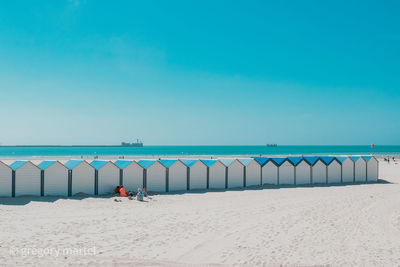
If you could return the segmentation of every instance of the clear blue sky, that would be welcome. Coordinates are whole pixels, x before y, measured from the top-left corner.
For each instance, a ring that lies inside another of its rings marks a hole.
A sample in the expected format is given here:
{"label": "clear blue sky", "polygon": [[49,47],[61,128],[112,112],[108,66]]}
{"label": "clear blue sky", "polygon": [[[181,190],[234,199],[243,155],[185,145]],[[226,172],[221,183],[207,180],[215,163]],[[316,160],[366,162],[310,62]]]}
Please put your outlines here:
{"label": "clear blue sky", "polygon": [[116,1],[74,0],[44,1],[2,1],[0,9],[0,144],[112,144],[139,138],[149,145],[227,145],[276,143],[281,144],[400,144],[400,1],[148,1]]}

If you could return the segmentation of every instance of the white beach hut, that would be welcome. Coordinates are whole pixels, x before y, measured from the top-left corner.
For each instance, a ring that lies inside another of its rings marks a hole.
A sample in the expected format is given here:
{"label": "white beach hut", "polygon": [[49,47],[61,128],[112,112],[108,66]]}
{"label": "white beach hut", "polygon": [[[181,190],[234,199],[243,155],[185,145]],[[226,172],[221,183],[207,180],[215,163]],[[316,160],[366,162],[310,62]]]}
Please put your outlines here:
{"label": "white beach hut", "polygon": [[247,164],[240,159],[239,159],[245,166],[245,176],[246,174],[245,181],[245,185],[246,187],[253,186],[261,185],[261,165],[254,159],[248,159]]}
{"label": "white beach hut", "polygon": [[[251,158],[239,158],[237,159],[243,166],[243,187],[247,187],[247,168],[249,164],[253,161],[255,160]],[[261,173],[261,171],[259,171],[259,176]],[[256,165],[258,165],[257,163]]]}
{"label": "white beach hut", "polygon": [[201,160],[181,159],[182,162],[188,167],[189,167],[189,190],[198,189],[206,189],[207,187],[207,167]]}
{"label": "white beach hut", "polygon": [[180,161],[181,160],[176,160],[169,168],[169,183],[168,188],[169,186],[169,191],[185,191],[187,190],[188,170],[187,166]]}
{"label": "white beach hut", "polygon": [[144,172],[142,167],[135,161],[131,160],[118,160],[113,163],[122,171],[120,171],[120,175],[122,184],[125,188],[128,191],[132,191],[137,192],[138,188],[143,188],[143,176]]}
{"label": "white beach hut", "polygon": [[219,161],[224,164],[227,168],[227,183],[226,187],[229,188],[234,188],[243,187],[244,183],[244,166],[239,160],[235,159],[220,159]]}
{"label": "white beach hut", "polygon": [[[211,188],[212,189],[225,188],[225,178],[226,168],[221,162],[217,163],[218,161],[214,159],[201,159],[202,163],[206,165],[207,167],[207,189]],[[215,166],[213,165],[218,164]]]}
{"label": "white beach hut", "polygon": [[41,194],[41,170],[35,165],[29,161],[16,161],[9,166],[14,171],[15,187],[15,196],[29,195],[40,196]]}
{"label": "white beach hut", "polygon": [[114,193],[114,190],[116,186],[120,185],[120,170],[114,163],[110,161],[98,160],[93,160],[90,164],[95,170],[95,178],[97,181],[96,190],[97,190],[96,194],[101,195]]}
{"label": "white beach hut", "polygon": [[277,185],[278,183],[278,171],[279,165],[276,164],[272,159],[268,159],[262,168],[262,183],[264,184],[273,185]]}
{"label": "white beach hut", "polygon": [[202,160],[202,161],[209,169],[209,188],[212,189],[222,189],[226,188],[226,182],[227,168],[221,161],[217,160]]}
{"label": "white beach hut", "polygon": [[[280,165],[287,159],[285,158],[270,158],[270,162],[272,162],[277,168],[277,182],[276,184],[280,185],[279,169]],[[267,165],[270,163],[268,162],[266,165]],[[272,174],[273,176],[273,173]]]}
{"label": "white beach hut", "polygon": [[327,180],[327,169],[326,165],[320,158],[315,156],[310,156],[312,157],[304,157],[304,158],[311,166],[311,183],[314,184],[325,184]]}
{"label": "white beach hut", "polygon": [[295,166],[295,181],[296,185],[300,185],[311,184],[311,165],[302,157],[290,157],[289,159]]}
{"label": "white beach hut", "polygon": [[240,188],[245,186],[245,166],[239,159],[235,159],[228,167],[228,180],[227,178],[228,184],[228,188]]}
{"label": "white beach hut", "polygon": [[295,183],[295,166],[293,162],[287,158],[280,163],[279,168],[279,184],[284,185],[294,185]]}
{"label": "white beach hut", "polygon": [[12,170],[8,165],[1,161],[0,162],[0,197],[11,197],[12,195]]}
{"label": "white beach hut", "polygon": [[187,166],[180,161],[181,160],[173,159],[166,159],[158,161],[162,164],[167,168],[167,186],[168,192],[181,191],[186,191],[187,189]]}
{"label": "white beach hut", "polygon": [[349,157],[336,157],[337,160],[341,163],[342,177],[342,183],[353,183],[354,181],[354,161]]}
{"label": "white beach hut", "polygon": [[378,179],[378,168],[379,164],[378,160],[374,157],[369,156],[365,156],[363,157],[367,164],[367,181],[375,181],[375,183]]}
{"label": "white beach hut", "polygon": [[330,183],[341,183],[342,179],[342,173],[341,164],[335,157],[325,156],[326,157],[321,157],[321,159],[327,166],[327,182]]}
{"label": "white beach hut", "polygon": [[[254,160],[260,165],[261,171],[261,175],[260,173],[261,178],[260,181],[260,185],[269,184],[267,183],[271,181],[269,180],[275,181],[276,179],[276,184],[278,184],[278,170],[277,168],[275,173],[275,171],[271,172],[274,174],[277,174],[271,179],[269,175],[270,168],[273,168],[270,166],[264,166],[268,164],[269,162],[269,158],[265,157],[254,157]],[[271,164],[273,164],[272,161]]]}
{"label": "white beach hut", "polygon": [[63,165],[69,169],[70,177],[70,195],[74,195],[80,193],[88,194],[91,195],[95,194],[95,170],[89,163],[84,160],[69,160]]}
{"label": "white beach hut", "polygon": [[312,183],[315,184],[326,184],[327,182],[327,167],[325,163],[319,158],[312,166]]}
{"label": "white beach hut", "polygon": [[325,157],[320,157],[320,159],[326,166],[326,179],[327,183],[332,183],[330,184],[339,183],[342,181],[342,166],[341,166],[339,161],[337,161],[335,157],[327,156],[323,156]]}
{"label": "white beach hut", "polygon": [[355,169],[355,182],[366,182],[367,180],[367,163],[364,159],[364,158],[360,156],[361,157],[351,157],[355,164],[354,163]]}
{"label": "white beach hut", "polygon": [[166,192],[166,170],[165,166],[160,163],[159,161],[151,160],[141,160],[137,163],[145,169],[146,177],[146,188],[148,192],[155,192],[159,193],[162,192]]}
{"label": "white beach hut", "polygon": [[42,174],[43,188],[43,196],[68,196],[68,168],[58,161],[42,161],[38,166],[41,170]]}

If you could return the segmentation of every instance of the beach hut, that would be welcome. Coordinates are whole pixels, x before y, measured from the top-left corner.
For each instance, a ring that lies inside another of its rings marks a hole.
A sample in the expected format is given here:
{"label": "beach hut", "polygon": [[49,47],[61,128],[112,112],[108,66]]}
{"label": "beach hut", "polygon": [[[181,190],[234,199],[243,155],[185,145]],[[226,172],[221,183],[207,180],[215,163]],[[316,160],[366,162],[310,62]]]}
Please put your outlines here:
{"label": "beach hut", "polygon": [[299,158],[289,158],[295,166],[295,179],[296,185],[300,185],[311,184],[311,166],[309,162],[303,158],[301,157],[297,157]]}
{"label": "beach hut", "polygon": [[12,195],[12,170],[8,165],[1,161],[0,162],[0,196],[3,197],[11,197]]}
{"label": "beach hut", "polygon": [[261,183],[261,165],[254,159],[247,159],[247,163],[239,159],[245,166],[245,180],[246,184],[245,185],[246,187],[260,185]]}
{"label": "beach hut", "polygon": [[189,166],[189,176],[188,174],[189,180],[189,190],[198,189],[206,189],[207,187],[207,166],[200,160],[183,159],[181,160],[188,168]]}
{"label": "beach hut", "polygon": [[145,186],[148,192],[166,192],[166,169],[164,165],[162,165],[159,161],[153,160],[141,160],[137,163],[145,169],[146,177],[146,182]]}
{"label": "beach hut", "polygon": [[143,169],[136,161],[130,160],[118,160],[113,163],[120,169],[120,182],[124,187],[127,190],[137,192],[138,188],[143,188],[143,173],[144,173]]}
{"label": "beach hut", "polygon": [[[270,158],[270,162],[272,162],[277,168],[277,179],[276,184],[280,184],[279,169],[280,165],[287,159],[285,158]],[[272,178],[274,175],[274,173],[272,173]],[[265,164],[267,165],[270,163]]]}
{"label": "beach hut", "polygon": [[167,188],[169,192],[178,191],[183,191],[187,190],[187,168],[185,164],[184,164],[179,160],[173,159],[175,160],[168,159],[164,159],[166,160],[160,160],[160,163],[164,165],[167,169]]}
{"label": "beach hut", "polygon": [[63,165],[69,169],[70,179],[70,195],[74,195],[80,193],[88,194],[90,195],[95,194],[95,170],[89,163],[84,160],[69,160]]}
{"label": "beach hut", "polygon": [[169,192],[169,180],[170,170],[169,168],[178,160],[172,159],[160,159],[158,162],[162,164],[165,168],[165,192]]}
{"label": "beach hut", "polygon": [[227,158],[223,158],[218,160],[226,167],[226,175],[225,184],[225,188],[228,188],[229,178],[229,171],[228,169],[231,163],[232,164],[234,161],[234,159]]}
{"label": "beach hut", "polygon": [[321,160],[327,165],[327,183],[341,183],[342,177],[341,178],[342,174],[341,165],[339,161],[334,157],[326,156],[322,157],[321,156]]}
{"label": "beach hut", "polygon": [[287,158],[280,163],[278,171],[280,173],[278,174],[279,180],[279,184],[284,185],[294,185],[295,183],[295,166],[293,162]]}
{"label": "beach hut", "polygon": [[228,173],[227,177],[228,177],[227,181],[228,181],[227,187],[230,188],[240,188],[245,186],[245,166],[240,160],[236,159],[228,166]]}
{"label": "beach hut", "polygon": [[253,157],[256,162],[260,165],[261,172],[260,173],[260,185],[263,185],[264,183],[263,178],[264,180],[265,170],[264,171],[264,175],[263,172],[263,167],[269,162],[269,158],[265,157]]}
{"label": "beach hut", "polygon": [[[255,160],[251,158],[238,158],[240,159],[236,159],[243,165],[243,187],[247,187],[247,168],[249,164],[253,161]],[[261,171],[258,173],[261,174]],[[258,165],[257,163],[256,165]]]}
{"label": "beach hut", "polygon": [[[95,170],[95,183],[97,183],[96,188],[96,194],[100,195],[113,193],[116,186],[120,185],[120,170],[114,163],[110,161],[98,160],[93,160],[90,164]],[[97,182],[96,181],[97,178]]]}
{"label": "beach hut", "polygon": [[312,166],[312,183],[315,184],[326,184],[327,182],[327,167],[325,163],[319,158]]}
{"label": "beach hut", "polygon": [[137,161],[138,165],[142,167],[143,169],[143,188],[147,188],[147,168],[148,168],[153,164],[154,164],[156,160],[141,160]]}
{"label": "beach hut", "polygon": [[41,196],[41,170],[35,165],[29,161],[16,161],[10,165],[10,167],[14,173],[13,175],[15,180],[15,188],[14,195],[17,196],[28,195]]}
{"label": "beach hut", "polygon": [[50,160],[52,161],[43,161],[37,166],[41,169],[42,175],[42,179],[43,183],[42,187],[44,196],[68,196],[68,168],[58,161]]}
{"label": "beach hut", "polygon": [[326,173],[327,175],[327,171],[325,163],[318,157],[314,156],[310,156],[312,157],[304,157],[304,158],[311,166],[311,183],[314,184],[319,184],[326,183],[327,178]]}
{"label": "beach hut", "polygon": [[377,159],[374,157],[370,157],[372,156],[366,157],[365,155],[364,159],[367,163],[367,181],[377,181],[378,179],[378,167],[379,163]]}
{"label": "beach hut", "polygon": [[342,177],[342,183],[353,183],[354,181],[354,161],[349,157],[336,157],[337,160],[341,163]]}
{"label": "beach hut", "polygon": [[209,189],[210,187],[210,167],[217,161],[213,159],[201,159],[202,163],[206,165],[207,167],[207,177],[206,188]]}
{"label": "beach hut", "polygon": [[188,172],[187,170],[187,166],[180,161],[181,160],[176,160],[169,168],[169,176],[168,174],[169,180],[169,186],[168,184],[169,191],[186,191],[187,189],[187,176]]}
{"label": "beach hut", "polygon": [[354,178],[355,176],[355,182],[366,182],[367,180],[367,164],[363,157],[351,157],[354,162],[355,173]]}
{"label": "beach hut", "polygon": [[235,159],[220,159],[220,162],[224,164],[227,168],[227,179],[226,188],[234,188],[243,187],[244,183],[244,166],[239,160]]}
{"label": "beach hut", "polygon": [[278,184],[278,170],[279,166],[274,160],[270,159],[268,159],[266,163],[263,165],[262,170],[262,182],[263,184],[276,185]]}
{"label": "beach hut", "polygon": [[205,165],[209,168],[209,188],[212,189],[222,189],[226,188],[226,176],[227,168],[221,161],[217,160],[202,160]]}

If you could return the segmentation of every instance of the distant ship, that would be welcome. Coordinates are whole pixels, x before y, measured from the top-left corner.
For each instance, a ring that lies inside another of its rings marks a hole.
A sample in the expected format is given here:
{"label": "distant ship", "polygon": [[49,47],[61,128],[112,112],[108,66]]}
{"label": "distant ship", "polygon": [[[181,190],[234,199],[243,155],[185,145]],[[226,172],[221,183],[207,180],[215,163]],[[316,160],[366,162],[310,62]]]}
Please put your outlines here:
{"label": "distant ship", "polygon": [[268,144],[265,146],[270,147],[276,147],[279,145],[275,144]]}
{"label": "distant ship", "polygon": [[121,142],[121,146],[124,147],[143,147],[143,142],[141,142],[138,138],[137,141],[132,143]]}

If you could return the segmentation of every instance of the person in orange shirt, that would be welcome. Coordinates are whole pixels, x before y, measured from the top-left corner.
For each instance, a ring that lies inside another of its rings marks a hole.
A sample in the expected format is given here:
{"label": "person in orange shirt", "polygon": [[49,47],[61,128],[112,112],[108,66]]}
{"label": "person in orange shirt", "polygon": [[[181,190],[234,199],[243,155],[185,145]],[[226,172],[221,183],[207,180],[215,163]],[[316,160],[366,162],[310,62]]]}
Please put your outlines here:
{"label": "person in orange shirt", "polygon": [[122,186],[121,185],[119,192],[121,197],[127,197],[127,195],[124,187]]}

